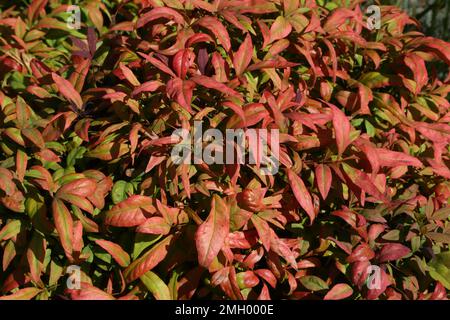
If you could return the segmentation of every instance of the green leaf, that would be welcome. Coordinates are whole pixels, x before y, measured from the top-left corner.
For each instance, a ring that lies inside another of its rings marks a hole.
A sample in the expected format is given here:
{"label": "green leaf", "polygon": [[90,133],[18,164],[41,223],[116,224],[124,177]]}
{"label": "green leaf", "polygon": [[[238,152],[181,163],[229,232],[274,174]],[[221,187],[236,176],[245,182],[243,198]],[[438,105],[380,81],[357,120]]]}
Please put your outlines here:
{"label": "green leaf", "polygon": [[13,237],[19,233],[21,228],[21,220],[12,220],[3,227],[0,231],[0,241],[7,240]]}
{"label": "green leaf", "polygon": [[133,281],[152,269],[162,261],[166,256],[170,246],[174,238],[174,235],[169,235],[161,241],[154,246],[138,259],[134,261],[125,269],[124,274],[125,279],[129,282]]}
{"label": "green leaf", "polygon": [[132,256],[133,260],[137,259],[144,250],[150,246],[158,241],[159,241],[162,236],[162,235],[136,233],[135,236],[133,252]]}
{"label": "green leaf", "polygon": [[446,288],[450,290],[450,251],[449,251],[438,254],[437,253],[428,265],[430,276],[435,280],[441,282]]}
{"label": "green leaf", "polygon": [[1,295],[0,300],[30,300],[43,290],[38,288],[33,287],[29,287],[27,288],[21,289],[10,295],[2,296]]}
{"label": "green leaf", "polygon": [[132,184],[122,180],[118,180],[114,185],[112,189],[111,196],[114,203],[115,204],[116,204],[126,199],[128,196],[133,194],[134,190],[133,186]]}
{"label": "green leaf", "polygon": [[319,291],[324,290],[329,288],[327,284],[323,280],[316,276],[305,276],[301,278],[300,277],[300,281],[303,286],[309,290],[314,291]]}
{"label": "green leaf", "polygon": [[140,277],[141,280],[144,284],[149,290],[152,293],[156,300],[171,300],[171,296],[170,291],[167,285],[162,281],[160,277],[151,271],[149,271]]}
{"label": "green leaf", "polygon": [[108,252],[121,267],[126,267],[128,266],[130,262],[130,258],[127,252],[124,251],[121,246],[117,244],[110,241],[99,239],[95,241],[98,245]]}
{"label": "green leaf", "polygon": [[63,202],[56,198],[53,200],[52,207],[53,217],[55,224],[60,240],[62,246],[67,256],[71,257],[72,252],[73,248],[73,220],[71,215],[69,211]]}

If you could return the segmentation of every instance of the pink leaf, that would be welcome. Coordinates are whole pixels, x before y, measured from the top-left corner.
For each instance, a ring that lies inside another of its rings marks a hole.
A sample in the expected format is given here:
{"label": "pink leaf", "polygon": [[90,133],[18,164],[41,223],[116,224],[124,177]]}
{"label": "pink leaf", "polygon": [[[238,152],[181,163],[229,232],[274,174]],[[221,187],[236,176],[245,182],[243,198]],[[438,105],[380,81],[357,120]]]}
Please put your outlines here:
{"label": "pink leaf", "polygon": [[311,225],[314,220],[316,215],[315,212],[311,196],[309,192],[301,178],[292,170],[288,169],[287,172],[288,180],[293,192],[295,197],[300,205],[306,212],[311,220]]}
{"label": "pink leaf", "polygon": [[200,26],[201,26],[208,29],[209,30],[215,35],[227,52],[231,49],[231,45],[229,35],[227,30],[223,25],[217,18],[210,16],[206,16],[202,18],[197,22]]}
{"label": "pink leaf", "polygon": [[350,143],[350,136],[351,126],[350,122],[344,113],[339,109],[335,106],[330,104],[331,109],[333,118],[332,117],[333,126],[335,130],[335,137],[338,149],[339,155],[343,155],[342,154]]}
{"label": "pink leaf", "polygon": [[353,290],[348,284],[342,283],[341,284],[337,284],[325,295],[324,300],[339,300],[344,299],[352,295],[353,294]]}
{"label": "pink leaf", "polygon": [[94,241],[101,247],[109,253],[119,265],[123,267],[127,267],[128,266],[130,262],[130,258],[127,252],[124,251],[121,246],[113,242],[101,239]]}
{"label": "pink leaf", "polygon": [[241,94],[222,83],[219,82],[212,78],[205,76],[201,75],[197,75],[193,77],[192,76],[191,80],[198,84],[207,88],[213,89],[223,93],[226,95],[235,97],[241,100],[242,100],[242,98]]}
{"label": "pink leaf", "polygon": [[134,261],[126,268],[124,272],[124,276],[127,280],[129,282],[133,281],[152,269],[160,263],[166,256],[170,247],[175,239],[173,235],[169,235],[155,245],[138,259]]}
{"label": "pink leaf", "polygon": [[152,54],[149,55],[139,52],[139,56],[140,55],[143,57],[154,66],[164,72],[175,78],[176,76],[174,72],[165,64],[160,60],[153,57]]}
{"label": "pink leaf", "polygon": [[160,19],[161,18],[165,18],[170,21],[174,21],[178,24],[184,24],[185,22],[184,18],[175,10],[167,7],[157,7],[147,12],[138,19],[137,24],[137,28],[141,28],[142,27],[146,24],[154,20]]}
{"label": "pink leaf", "polygon": [[236,75],[238,76],[242,74],[246,69],[250,63],[252,58],[253,48],[253,46],[250,34],[247,34],[246,38],[245,39],[241,45],[238,50],[233,56],[233,64],[236,71]]}
{"label": "pink leaf", "polygon": [[389,167],[408,166],[421,167],[424,165],[418,159],[405,153],[393,151],[382,148],[376,148],[375,151],[377,155],[379,160],[379,165]]}
{"label": "pink leaf", "polygon": [[270,29],[270,42],[285,38],[286,37],[290,34],[292,30],[292,26],[285,17],[281,16],[278,16],[275,20]]}
{"label": "pink leaf", "polygon": [[79,109],[81,109],[83,105],[83,103],[82,99],[80,95],[75,89],[69,81],[61,77],[55,73],[52,73],[52,77],[59,91],[62,95]]}
{"label": "pink leaf", "polygon": [[205,222],[198,228],[195,237],[196,246],[198,254],[198,260],[200,265],[206,268],[208,268],[223,246],[225,239],[229,232],[230,216],[229,208],[223,199],[216,195],[214,195],[211,204],[211,210],[209,215]]}
{"label": "pink leaf", "polygon": [[121,62],[119,65],[119,68],[125,78],[131,85],[135,86],[135,87],[140,85],[140,83],[138,79],[136,77],[131,69],[127,67],[124,63]]}
{"label": "pink leaf", "polygon": [[323,199],[326,199],[329,191],[331,187],[332,179],[331,168],[330,170],[329,166],[322,164],[320,164],[316,166],[315,171],[315,176],[317,185],[321,195]]}
{"label": "pink leaf", "polygon": [[82,283],[81,285],[81,289],[79,290],[72,290],[71,295],[72,300],[115,300],[115,298],[102,290],[87,283]]}
{"label": "pink leaf", "polygon": [[396,260],[400,259],[404,257],[410,253],[411,251],[409,248],[401,244],[397,243],[391,243],[384,245],[379,254],[378,259],[380,262],[384,262]]}
{"label": "pink leaf", "polygon": [[106,214],[105,220],[105,224],[115,226],[124,227],[128,227],[137,226],[145,222],[149,216],[157,210],[153,207],[151,198],[146,196],[134,195],[119,203],[109,210]]}

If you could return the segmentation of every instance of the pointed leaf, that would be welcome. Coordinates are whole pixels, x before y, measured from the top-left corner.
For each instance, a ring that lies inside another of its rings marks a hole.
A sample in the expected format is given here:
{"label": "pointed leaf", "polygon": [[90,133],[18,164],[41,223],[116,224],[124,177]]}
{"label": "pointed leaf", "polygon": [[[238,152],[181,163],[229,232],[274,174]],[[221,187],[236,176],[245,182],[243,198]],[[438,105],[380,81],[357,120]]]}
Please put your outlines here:
{"label": "pointed leaf", "polygon": [[383,262],[392,261],[400,259],[410,254],[411,250],[407,247],[401,244],[397,243],[391,243],[384,245],[379,254],[378,261]]}
{"label": "pointed leaf", "polygon": [[149,290],[152,293],[156,300],[171,300],[171,296],[170,291],[167,285],[163,282],[159,276],[151,271],[149,271],[140,277],[141,280],[144,284]]}
{"label": "pointed leaf", "polygon": [[75,89],[69,81],[56,74],[57,73],[52,73],[52,77],[59,91],[62,95],[79,109],[81,109],[83,105],[83,103],[82,99],[80,95]]}
{"label": "pointed leaf", "polygon": [[316,182],[321,195],[323,199],[326,199],[329,191],[331,187],[332,179],[332,177],[331,170],[329,166],[322,164],[320,164],[316,166],[315,171]]}
{"label": "pointed leaf", "polygon": [[197,22],[200,26],[201,26],[207,29],[213,33],[217,38],[225,49],[227,51],[231,50],[231,45],[229,35],[227,30],[223,25],[217,18],[210,16],[206,16],[202,18]]}
{"label": "pointed leaf", "polygon": [[55,226],[59,236],[61,244],[67,256],[71,258],[73,247],[73,220],[71,215],[69,211],[65,205],[62,201],[57,198],[53,200],[52,205],[53,218],[55,223]]}
{"label": "pointed leaf", "polygon": [[237,76],[241,75],[246,69],[250,63],[252,58],[253,50],[253,46],[250,34],[247,34],[246,38],[240,46],[238,50],[233,56],[233,63],[236,73]]}
{"label": "pointed leaf", "polygon": [[325,295],[324,300],[339,300],[344,299],[349,297],[353,294],[353,290],[348,284],[342,283],[341,284],[337,284]]}
{"label": "pointed leaf", "polygon": [[108,252],[121,267],[127,267],[130,263],[130,258],[127,252],[124,251],[121,246],[115,243],[106,240],[98,239],[95,242],[101,247]]}
{"label": "pointed leaf", "polygon": [[316,216],[311,196],[302,179],[293,171],[291,169],[287,169],[287,174],[289,183],[291,187],[295,197],[300,205],[306,212],[311,220],[311,225],[314,220]]}
{"label": "pointed leaf", "polygon": [[224,200],[217,195],[214,195],[211,204],[211,210],[207,219],[198,229],[195,235],[196,246],[198,254],[198,260],[200,265],[208,268],[223,246],[225,239],[229,232],[230,214],[229,208]]}
{"label": "pointed leaf", "polygon": [[134,261],[126,268],[124,272],[124,276],[128,283],[140,277],[144,274],[152,269],[162,261],[166,257],[169,247],[174,239],[173,235],[169,235],[161,241],[154,246],[138,259]]}
{"label": "pointed leaf", "polygon": [[43,290],[38,288],[32,287],[28,287],[30,288],[23,288],[12,294],[3,296],[0,296],[0,300],[30,300],[42,291]]}
{"label": "pointed leaf", "polygon": [[106,214],[105,217],[105,224],[114,226],[123,227],[130,227],[137,226],[143,223],[156,211],[153,205],[150,197],[137,195],[134,195],[112,207]]}

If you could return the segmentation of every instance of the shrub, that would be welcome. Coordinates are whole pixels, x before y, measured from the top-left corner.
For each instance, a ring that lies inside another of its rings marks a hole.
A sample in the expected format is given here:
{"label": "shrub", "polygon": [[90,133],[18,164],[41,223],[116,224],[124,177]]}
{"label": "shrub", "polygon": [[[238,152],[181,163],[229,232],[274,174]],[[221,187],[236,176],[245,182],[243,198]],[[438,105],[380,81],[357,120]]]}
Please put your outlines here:
{"label": "shrub", "polygon": [[[360,1],[283,0],[189,1],[168,0],[90,1],[81,2],[81,29],[71,29],[67,1],[34,0],[29,4],[1,4],[0,111],[0,250],[2,258],[1,289],[5,299],[43,299],[67,297],[74,299],[422,299],[447,299],[450,288],[450,181],[450,120],[449,105],[450,76],[437,77],[432,62],[439,60],[450,66],[450,44],[415,31],[416,22],[394,6],[381,6],[381,29],[370,30]],[[192,130],[195,120],[202,120],[204,129],[251,128],[279,129],[279,171],[273,175],[261,175],[260,164],[174,163],[170,152],[178,141],[171,135],[177,128]],[[80,266],[81,289],[66,286],[67,271]]]}

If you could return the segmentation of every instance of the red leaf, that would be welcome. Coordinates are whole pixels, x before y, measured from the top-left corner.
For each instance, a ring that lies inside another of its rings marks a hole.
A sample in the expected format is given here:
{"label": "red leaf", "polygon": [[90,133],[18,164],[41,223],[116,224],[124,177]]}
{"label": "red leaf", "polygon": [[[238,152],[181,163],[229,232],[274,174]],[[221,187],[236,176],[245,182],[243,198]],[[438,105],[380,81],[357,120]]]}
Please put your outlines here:
{"label": "red leaf", "polygon": [[125,78],[131,85],[135,86],[135,87],[140,85],[140,83],[138,79],[136,77],[131,69],[127,67],[123,62],[119,63],[119,68]]}
{"label": "red leaf", "polygon": [[191,187],[189,179],[189,175],[190,165],[188,164],[181,164],[181,174],[182,184],[185,192],[188,198],[190,199],[191,195],[190,187],[191,189]]}
{"label": "red leaf", "polygon": [[352,295],[353,294],[353,290],[348,284],[340,283],[342,284],[337,284],[325,295],[324,300],[339,300],[344,299]]}
{"label": "red leaf", "polygon": [[145,222],[156,210],[152,204],[152,201],[150,197],[137,195],[134,195],[119,203],[106,213],[105,224],[114,226],[125,227],[130,227],[137,226]]}
{"label": "red leaf", "polygon": [[433,293],[431,299],[432,300],[448,300],[447,297],[447,292],[444,286],[439,282],[437,282]]}
{"label": "red leaf", "polygon": [[236,275],[237,277],[237,281],[240,288],[252,288],[259,284],[260,281],[253,271],[244,271],[246,272],[241,272]]}
{"label": "red leaf", "polygon": [[115,298],[102,290],[87,283],[81,283],[81,289],[79,290],[71,290],[71,296],[72,300],[115,300]]}
{"label": "red leaf", "polygon": [[266,269],[257,269],[259,270],[255,270],[255,272],[258,276],[262,278],[273,288],[275,288],[277,284],[277,280],[273,273],[270,270]]}
{"label": "red leaf", "polygon": [[213,52],[211,60],[211,62],[214,68],[215,73],[214,75],[214,79],[219,82],[228,82],[229,67],[228,65],[223,58],[218,52]]}
{"label": "red leaf", "polygon": [[198,229],[195,235],[196,246],[198,254],[198,260],[200,265],[208,268],[223,246],[225,239],[229,232],[230,214],[229,208],[224,200],[215,194],[212,199],[210,213],[207,219]]}
{"label": "red leaf", "polygon": [[266,284],[263,284],[263,287],[260,294],[257,299],[258,300],[271,300],[270,294],[268,288]]}
{"label": "red leaf", "polygon": [[400,259],[404,257],[410,253],[411,251],[409,248],[401,244],[397,243],[391,243],[384,245],[379,254],[378,258],[379,262],[384,262],[396,260]]}
{"label": "red leaf", "polygon": [[[353,184],[360,189],[353,190],[355,193],[361,191],[366,192],[378,200],[386,202],[388,201],[387,197],[382,193],[378,187],[373,181],[372,177],[371,177],[366,173],[362,171],[356,169],[352,167],[345,163],[341,163],[345,173],[349,178]],[[363,195],[359,198],[363,199]]]}
{"label": "red leaf", "polygon": [[26,153],[20,149],[18,149],[16,155],[16,171],[19,181],[23,182],[24,177],[26,172],[28,160],[28,157]]}
{"label": "red leaf", "polygon": [[332,78],[333,76],[333,80],[334,84],[336,82],[337,66],[338,63],[335,49],[334,48],[330,41],[325,38],[323,40],[328,49],[330,53],[330,58],[332,62],[333,71]]}
{"label": "red leaf", "polygon": [[421,89],[428,83],[428,75],[424,60],[416,54],[412,53],[409,53],[405,55],[404,61],[406,65],[412,71],[414,78],[415,81],[417,85],[415,94],[416,94],[420,93]]}
{"label": "red leaf", "polygon": [[99,239],[94,241],[96,242],[96,243],[110,254],[118,264],[122,267],[126,267],[128,266],[130,262],[130,258],[127,252],[124,251],[121,246],[115,243],[105,240]]}
{"label": "red leaf", "polygon": [[353,250],[351,255],[347,258],[347,262],[351,263],[359,261],[363,261],[370,260],[375,257],[375,254],[368,244],[364,243],[362,243]]}
{"label": "red leaf", "polygon": [[160,60],[153,57],[152,54],[148,55],[141,52],[137,53],[143,57],[154,66],[164,72],[175,78],[176,76],[174,72],[165,64]]}
{"label": "red leaf", "polygon": [[426,138],[436,143],[450,143],[450,125],[443,123],[431,123],[419,122],[415,122],[414,127],[419,132]]}
{"label": "red leaf", "polygon": [[266,221],[255,214],[251,215],[251,220],[257,231],[259,238],[263,245],[267,252],[270,250],[270,240],[271,242],[270,235],[270,227]]}
{"label": "red leaf", "polygon": [[249,67],[246,69],[249,71],[253,71],[261,69],[269,69],[274,68],[279,69],[293,67],[298,65],[299,63],[290,62],[283,58],[279,56],[276,57],[271,59],[258,62],[253,64]]}
{"label": "red leaf", "polygon": [[338,8],[334,10],[333,10],[331,14],[328,17],[324,25],[323,29],[328,32],[336,31],[338,27],[339,27],[345,23],[347,19],[352,18],[355,16],[355,12],[349,9],[345,8]]}
{"label": "red leaf", "polygon": [[217,18],[210,16],[206,16],[202,18],[196,22],[201,26],[208,29],[209,30],[215,35],[227,52],[231,49],[231,45],[229,35],[227,30],[223,25]]}
{"label": "red leaf", "polygon": [[357,218],[356,214],[347,208],[342,209],[344,210],[338,210],[331,213],[332,215],[337,216],[341,218],[349,224],[354,229],[358,228],[357,227]]}
{"label": "red leaf", "polygon": [[193,81],[189,80],[183,80],[179,78],[174,78],[167,82],[166,90],[169,97],[171,97],[176,100],[178,104],[180,104],[183,108],[189,112],[192,112],[191,103],[192,98],[193,94],[193,90],[196,85]]}
{"label": "red leaf", "polygon": [[153,92],[163,85],[160,81],[159,81],[153,80],[155,81],[148,81],[144,83],[138,87],[132,92],[132,96],[136,96],[144,92]]}
{"label": "red leaf", "polygon": [[236,75],[239,76],[244,72],[250,63],[252,58],[253,48],[253,46],[250,34],[247,34],[246,38],[240,46],[238,50],[233,56],[233,64],[236,71]]}
{"label": "red leaf", "polygon": [[294,172],[290,169],[287,169],[287,174],[289,183],[291,187],[295,197],[300,205],[307,213],[310,219],[312,224],[316,216],[311,196],[309,192],[301,178]]}
{"label": "red leaf", "polygon": [[40,149],[44,149],[45,147],[45,142],[40,131],[38,129],[34,128],[24,128],[26,129],[22,129],[21,131],[24,137],[25,137]]}
{"label": "red leaf", "polygon": [[[237,112],[228,120],[227,125],[228,128],[241,128],[253,126],[268,116],[269,114],[264,105],[259,103],[251,103],[246,105],[242,108],[244,113],[243,115]],[[223,104],[228,107],[231,105]]]}
{"label": "red leaf", "polygon": [[450,44],[440,39],[435,38],[431,37],[426,37],[420,38],[420,37],[415,41],[411,41],[415,44],[417,44],[422,45],[426,47],[437,56],[449,65],[450,65]]}
{"label": "red leaf", "polygon": [[75,195],[81,197],[86,197],[93,194],[95,192],[96,188],[96,181],[92,179],[88,179],[84,178],[82,179],[78,179],[66,184],[59,189],[56,195],[57,197],[61,196],[65,194]]}
{"label": "red leaf", "polygon": [[331,187],[332,179],[331,168],[330,170],[329,166],[322,164],[320,164],[316,166],[315,171],[315,176],[317,185],[321,195],[323,199],[326,199],[329,191]]}
{"label": "red leaf", "polygon": [[185,21],[183,17],[178,12],[173,9],[166,7],[157,7],[147,12],[138,19],[137,24],[137,28],[141,28],[142,27],[146,24],[154,20],[160,19],[161,18],[165,18],[170,21],[174,21],[178,24],[185,24]]}
{"label": "red leaf", "polygon": [[222,103],[222,105],[231,109],[243,121],[244,125],[245,125],[246,120],[245,118],[245,114],[243,109],[242,106],[240,106],[230,101],[226,101]]}
{"label": "red leaf", "polygon": [[372,90],[361,83],[358,83],[358,93],[360,104],[359,114],[371,114],[369,107],[369,102],[373,100],[373,95]]}
{"label": "red leaf", "polygon": [[297,264],[294,253],[292,251],[286,243],[282,240],[278,238],[278,237],[273,230],[274,229],[269,229],[270,233],[271,245],[270,243],[271,250],[277,254],[282,257],[290,264],[292,268],[297,269]]}
{"label": "red leaf", "polygon": [[331,107],[333,119],[332,117],[333,126],[335,130],[335,137],[338,149],[339,155],[343,155],[342,154],[350,143],[350,136],[351,126],[350,122],[344,113],[334,105],[329,104],[330,108]]}
{"label": "red leaf", "polygon": [[55,224],[56,229],[58,233],[62,247],[63,247],[67,257],[71,259],[72,255],[73,245],[73,220],[71,215],[69,211],[63,202],[59,199],[55,198],[52,203],[52,207],[53,217]]}
{"label": "red leaf", "polygon": [[133,281],[152,269],[162,261],[166,257],[169,247],[174,239],[174,235],[169,235],[161,241],[154,246],[148,251],[138,259],[131,263],[124,272],[124,276],[127,280],[129,282]]}
{"label": "red leaf", "polygon": [[52,73],[52,77],[59,91],[62,95],[79,109],[81,109],[83,105],[83,103],[82,99],[80,95],[75,89],[69,81],[61,77],[55,73]]}
{"label": "red leaf", "polygon": [[414,157],[404,153],[400,152],[393,151],[382,148],[374,148],[379,160],[379,164],[382,166],[391,167],[406,166],[423,167],[421,161]]}
{"label": "red leaf", "polygon": [[148,219],[142,224],[137,227],[136,232],[140,233],[153,234],[159,234],[164,235],[169,233],[171,228],[171,227],[163,217],[153,217]]}
{"label": "red leaf", "polygon": [[275,20],[270,29],[270,42],[285,38],[286,37],[290,34],[292,30],[292,26],[285,17],[281,16],[278,16]]}
{"label": "red leaf", "polygon": [[206,76],[201,75],[197,75],[193,77],[192,76],[191,80],[198,84],[207,88],[214,89],[227,95],[235,97],[241,100],[242,100],[242,96],[237,92],[224,84]]}

